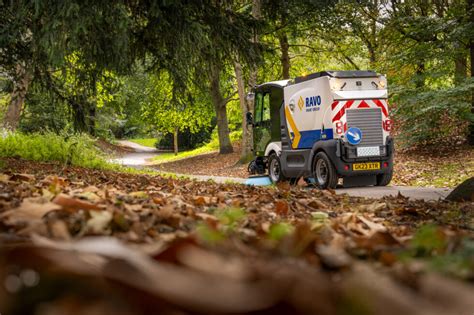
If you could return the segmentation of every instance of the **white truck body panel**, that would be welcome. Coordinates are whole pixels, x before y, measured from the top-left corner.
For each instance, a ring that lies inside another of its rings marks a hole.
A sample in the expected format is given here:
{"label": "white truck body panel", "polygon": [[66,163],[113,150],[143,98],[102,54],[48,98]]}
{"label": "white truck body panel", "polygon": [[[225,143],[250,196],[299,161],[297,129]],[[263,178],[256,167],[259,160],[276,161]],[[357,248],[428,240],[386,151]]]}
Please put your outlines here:
{"label": "white truck body panel", "polygon": [[279,142],[270,142],[267,146],[265,152],[265,156],[269,156],[270,154],[270,152],[274,151],[278,156],[280,155],[282,146],[281,141],[277,141]]}
{"label": "white truck body panel", "polygon": [[[347,110],[357,110],[372,109],[371,114],[380,110],[383,138],[380,145],[385,145],[390,128],[384,126],[391,123],[388,116],[386,80],[384,76],[376,76],[368,78],[332,78],[324,76],[284,87],[284,93],[285,115],[293,149],[310,149],[316,141],[338,138],[344,139],[344,135],[347,130]],[[362,110],[358,115],[363,115]]]}

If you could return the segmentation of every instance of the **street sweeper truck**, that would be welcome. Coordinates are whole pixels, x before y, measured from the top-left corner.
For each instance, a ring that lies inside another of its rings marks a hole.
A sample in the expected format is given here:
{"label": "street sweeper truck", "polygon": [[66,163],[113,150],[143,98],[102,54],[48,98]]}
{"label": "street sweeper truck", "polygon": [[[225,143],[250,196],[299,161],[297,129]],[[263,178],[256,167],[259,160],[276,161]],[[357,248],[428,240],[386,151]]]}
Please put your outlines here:
{"label": "street sweeper truck", "polygon": [[267,174],[273,183],[285,180],[296,180],[300,178],[313,182],[322,189],[336,187],[340,178],[345,187],[374,185],[383,186],[388,185],[392,178],[394,145],[390,133],[392,122],[389,116],[387,100],[387,80],[384,76],[372,71],[323,71],[289,80],[269,82],[256,86],[248,96],[254,100],[254,113],[247,113],[247,123],[253,125],[254,145],[253,149],[255,158],[249,165],[249,173],[254,174]]}

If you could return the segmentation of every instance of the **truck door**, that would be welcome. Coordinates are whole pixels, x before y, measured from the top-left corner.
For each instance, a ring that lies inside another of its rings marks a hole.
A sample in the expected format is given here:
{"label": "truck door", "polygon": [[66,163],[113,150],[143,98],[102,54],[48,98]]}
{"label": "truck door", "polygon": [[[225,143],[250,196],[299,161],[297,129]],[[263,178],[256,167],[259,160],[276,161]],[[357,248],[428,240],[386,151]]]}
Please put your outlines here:
{"label": "truck door", "polygon": [[257,156],[264,156],[265,150],[267,145],[271,139],[271,129],[272,123],[271,119],[270,96],[270,92],[257,92],[255,98],[254,128],[254,151]]}

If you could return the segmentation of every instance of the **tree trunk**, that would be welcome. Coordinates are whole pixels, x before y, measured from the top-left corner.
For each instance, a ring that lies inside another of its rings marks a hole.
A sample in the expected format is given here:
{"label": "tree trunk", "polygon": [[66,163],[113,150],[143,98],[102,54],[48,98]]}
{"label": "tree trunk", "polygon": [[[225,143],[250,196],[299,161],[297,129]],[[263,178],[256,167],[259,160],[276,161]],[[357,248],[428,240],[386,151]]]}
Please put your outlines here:
{"label": "tree trunk", "polygon": [[175,156],[178,155],[178,128],[175,128],[173,134],[173,147]]}
{"label": "tree trunk", "polygon": [[[469,45],[470,57],[470,76],[472,80],[474,77],[474,40],[473,35],[470,35]],[[469,5],[467,7],[468,11],[469,21],[470,23],[474,23],[474,0],[468,0],[467,4]],[[469,127],[468,142],[471,146],[474,146],[474,121],[471,120]],[[471,114],[473,114],[474,116],[474,88],[472,88],[471,91]]]}
{"label": "tree trunk", "polygon": [[281,52],[281,57],[280,57],[282,69],[282,78],[285,79],[289,79],[290,77],[290,66],[289,49],[289,45],[288,38],[287,34],[283,31],[282,31],[279,36],[279,41]]}
{"label": "tree trunk", "polygon": [[456,54],[455,61],[455,66],[454,81],[456,85],[458,85],[462,83],[466,79],[467,73],[467,61],[465,48],[463,47],[462,43],[458,42],[455,43],[455,48],[458,50]]}
{"label": "tree trunk", "polygon": [[225,99],[223,98],[220,87],[220,65],[211,65],[210,74],[210,92],[216,113],[217,118],[217,122],[219,145],[219,153],[224,154],[232,153],[233,151],[229,135],[229,131],[226,107],[227,104]]}
{"label": "tree trunk", "polygon": [[242,71],[242,67],[239,61],[234,61],[234,69],[236,77],[241,111],[242,115],[242,136],[241,153],[240,162],[243,163],[247,162],[252,156],[253,137],[253,133],[252,126],[247,124],[246,113],[251,111],[250,105],[246,98],[244,77]]}
{"label": "tree trunk", "polygon": [[[248,85],[249,90],[253,89],[256,85],[257,84],[257,80],[258,70],[255,64],[251,64],[250,69]],[[261,18],[261,0],[253,0],[252,9],[252,16],[257,20]],[[258,33],[254,29],[254,36],[252,40],[254,43],[258,43],[259,39]],[[250,110],[253,114],[253,107],[251,103],[250,106]]]}
{"label": "tree trunk", "polygon": [[423,88],[425,84],[424,74],[425,70],[425,64],[422,62],[421,62],[417,64],[415,78],[415,84],[416,88]]}
{"label": "tree trunk", "polygon": [[14,80],[14,84],[10,102],[7,108],[3,123],[3,127],[7,129],[12,131],[16,130],[19,124],[22,110],[24,105],[29,85],[31,82],[31,75],[26,68],[22,65],[17,65],[16,73],[17,75]]}
{"label": "tree trunk", "polygon": [[91,136],[95,136],[96,134],[95,135],[96,127],[95,129],[96,115],[96,108],[97,108],[95,103],[89,103],[88,106],[89,106],[88,111],[89,111],[87,119],[87,126],[88,132]]}

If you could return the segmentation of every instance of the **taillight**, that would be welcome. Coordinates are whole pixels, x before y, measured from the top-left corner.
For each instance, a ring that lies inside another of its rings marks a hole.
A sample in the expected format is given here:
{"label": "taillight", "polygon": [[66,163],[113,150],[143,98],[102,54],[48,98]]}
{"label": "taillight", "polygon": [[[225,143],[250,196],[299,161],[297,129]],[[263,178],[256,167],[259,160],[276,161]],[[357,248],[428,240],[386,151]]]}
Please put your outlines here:
{"label": "taillight", "polygon": [[343,134],[343,125],[341,121],[337,121],[335,122],[336,130],[336,134],[340,135]]}
{"label": "taillight", "polygon": [[388,119],[383,122],[383,126],[384,130],[389,131],[387,132],[391,131],[392,123],[393,122],[389,119]]}

